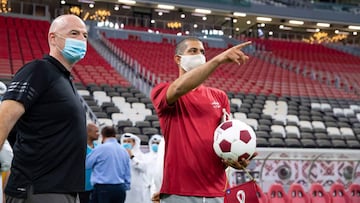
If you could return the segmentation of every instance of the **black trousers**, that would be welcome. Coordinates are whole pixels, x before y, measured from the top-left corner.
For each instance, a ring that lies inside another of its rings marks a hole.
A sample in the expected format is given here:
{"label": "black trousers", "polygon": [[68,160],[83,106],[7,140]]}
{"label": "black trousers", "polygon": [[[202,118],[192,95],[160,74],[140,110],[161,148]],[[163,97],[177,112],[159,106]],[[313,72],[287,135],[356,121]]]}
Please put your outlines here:
{"label": "black trousers", "polygon": [[92,190],[89,191],[79,192],[79,195],[80,203],[89,203],[90,195],[92,192]]}
{"label": "black trousers", "polygon": [[125,184],[95,184],[94,189],[91,194],[90,197],[90,203],[123,203],[125,202],[126,194],[126,188]]}
{"label": "black trousers", "polygon": [[37,194],[33,194],[33,187],[31,186],[28,190],[27,194],[27,198],[25,199],[13,197],[6,195],[6,203],[79,203],[79,199],[77,198],[77,194],[65,194],[51,193]]}

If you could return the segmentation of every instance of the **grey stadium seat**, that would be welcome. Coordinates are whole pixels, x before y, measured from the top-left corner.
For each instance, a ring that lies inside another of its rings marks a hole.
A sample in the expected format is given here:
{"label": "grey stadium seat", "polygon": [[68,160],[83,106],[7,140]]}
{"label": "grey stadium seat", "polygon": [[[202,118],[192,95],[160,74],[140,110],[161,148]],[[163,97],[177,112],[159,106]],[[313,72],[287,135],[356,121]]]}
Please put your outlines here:
{"label": "grey stadium seat", "polygon": [[140,102],[145,104],[146,106],[148,104],[152,104],[152,102],[150,98],[144,97],[146,98],[140,98]]}
{"label": "grey stadium seat", "polygon": [[327,127],[338,127],[338,126],[337,122],[329,121],[325,121],[326,128]]}
{"label": "grey stadium seat", "polygon": [[108,118],[108,115],[104,112],[94,112],[94,115],[98,118]]}
{"label": "grey stadium seat", "polygon": [[151,136],[155,134],[159,134],[159,130],[157,128],[151,127],[144,127],[146,128],[142,128],[142,132],[144,135]]}
{"label": "grey stadium seat", "polygon": [[317,139],[331,140],[330,139],[330,137],[325,133],[314,133],[314,137]]}
{"label": "grey stadium seat", "polygon": [[120,96],[120,93],[118,92],[113,91],[115,92],[108,92],[107,95],[111,97],[118,96]]}
{"label": "grey stadium seat", "polygon": [[140,135],[141,133],[141,132],[140,128],[136,127],[132,126],[134,127],[124,127],[123,130],[124,133],[131,133],[136,135]]}
{"label": "grey stadium seat", "polygon": [[257,137],[256,141],[257,147],[269,147],[270,145],[266,138],[261,137]]}
{"label": "grey stadium seat", "polygon": [[259,132],[260,131],[270,132],[271,130],[269,125],[259,125],[258,128]]}
{"label": "grey stadium seat", "polygon": [[104,102],[101,104],[101,108],[104,110],[108,107],[113,107],[116,105],[112,102]]}
{"label": "grey stadium seat", "polygon": [[286,145],[282,138],[269,138],[268,141],[270,145],[270,147],[285,147]]}
{"label": "grey stadium seat", "polygon": [[306,139],[315,139],[314,135],[312,134],[314,133],[308,132],[301,132],[300,135],[301,138]]}
{"label": "grey stadium seat", "polygon": [[120,94],[121,96],[126,98],[133,97],[134,97],[133,93],[129,92],[121,92]]}
{"label": "grey stadium seat", "polygon": [[157,121],[151,121],[152,125],[151,126],[159,129],[160,127],[160,122],[156,120]]}
{"label": "grey stadium seat", "polygon": [[333,140],[331,141],[334,148],[348,148],[348,146],[345,142],[344,140]]}
{"label": "grey stadium seat", "polygon": [[145,117],[145,121],[158,121],[158,116],[156,115],[146,115]]}
{"label": "grey stadium seat", "polygon": [[360,144],[358,140],[347,140],[346,142],[349,148],[352,149],[360,149]]}
{"label": "grey stadium seat", "polygon": [[151,127],[151,125],[150,121],[136,121],[135,123],[135,127],[143,128],[146,127]]}
{"label": "grey stadium seat", "polygon": [[115,113],[119,113],[120,111],[118,107],[112,106],[114,107],[107,107],[105,110],[105,112],[109,115],[107,116],[111,117],[111,114]]}
{"label": "grey stadium seat", "polygon": [[284,139],[286,146],[286,147],[295,148],[302,148],[302,145],[298,139],[294,138],[285,138],[285,141]]}
{"label": "grey stadium seat", "polygon": [[316,148],[317,146],[316,142],[312,139],[305,139],[307,138],[303,139],[300,140],[303,147],[306,148]]}
{"label": "grey stadium seat", "polygon": [[139,102],[139,98],[135,97],[127,97],[126,100],[126,102],[131,103],[135,103]]}
{"label": "grey stadium seat", "polygon": [[269,132],[263,131],[255,131],[256,137],[259,138],[270,138],[271,136]]}
{"label": "grey stadium seat", "polygon": [[332,148],[333,146],[331,142],[329,141],[331,140],[321,139],[317,139],[316,142],[319,148]]}
{"label": "grey stadium seat", "polygon": [[258,120],[258,123],[261,125],[265,125],[269,126],[273,124],[272,123],[271,119],[266,119],[262,118]]}

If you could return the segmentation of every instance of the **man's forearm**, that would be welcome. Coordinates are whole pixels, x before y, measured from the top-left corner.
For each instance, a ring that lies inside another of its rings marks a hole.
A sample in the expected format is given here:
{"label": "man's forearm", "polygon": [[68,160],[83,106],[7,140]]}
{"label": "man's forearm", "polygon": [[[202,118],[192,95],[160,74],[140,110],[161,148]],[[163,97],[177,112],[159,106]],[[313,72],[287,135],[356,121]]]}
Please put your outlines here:
{"label": "man's forearm", "polygon": [[13,128],[17,121],[25,111],[24,106],[20,103],[16,101],[8,100],[6,100],[1,103],[0,108],[0,149],[1,149],[11,130]]}
{"label": "man's forearm", "polygon": [[185,94],[195,88],[201,84],[215,71],[219,64],[216,59],[212,59],[206,63],[202,65],[201,65],[197,68],[190,71],[185,74],[184,74],[176,80],[174,81],[172,85],[176,88],[178,93],[180,96]]}

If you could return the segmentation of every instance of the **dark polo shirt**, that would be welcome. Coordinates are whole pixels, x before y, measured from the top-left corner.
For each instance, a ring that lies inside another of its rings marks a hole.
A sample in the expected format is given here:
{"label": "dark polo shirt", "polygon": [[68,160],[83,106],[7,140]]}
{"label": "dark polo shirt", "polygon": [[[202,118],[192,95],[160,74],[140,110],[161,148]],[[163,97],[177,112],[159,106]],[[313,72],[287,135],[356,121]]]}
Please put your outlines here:
{"label": "dark polo shirt", "polygon": [[14,156],[11,169],[11,174],[9,178],[5,193],[14,197],[24,197],[31,184],[35,194],[42,193],[74,193],[84,190],[86,146],[86,115],[78,94],[71,80],[70,72],[58,61],[54,58],[48,55],[40,60],[35,60],[23,66],[16,74],[2,100],[14,100],[23,104],[25,108],[25,112],[16,124],[17,138],[13,148]]}

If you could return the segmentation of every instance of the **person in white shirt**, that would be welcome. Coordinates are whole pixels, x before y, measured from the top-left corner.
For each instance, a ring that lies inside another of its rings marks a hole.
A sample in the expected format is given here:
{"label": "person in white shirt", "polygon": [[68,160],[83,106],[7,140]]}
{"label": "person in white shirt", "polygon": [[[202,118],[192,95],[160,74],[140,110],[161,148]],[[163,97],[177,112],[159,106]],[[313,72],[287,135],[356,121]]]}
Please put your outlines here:
{"label": "person in white shirt", "polygon": [[161,139],[159,144],[158,146],[158,150],[156,159],[154,162],[153,171],[154,169],[153,177],[152,175],[151,182],[151,186],[150,191],[151,195],[151,199],[153,203],[160,203],[160,191],[159,193],[162,184],[163,176],[164,159],[165,149],[165,140],[163,139]]}
{"label": "person in white shirt", "polygon": [[130,133],[126,133],[121,136],[120,141],[121,145],[128,151],[131,161],[130,160],[131,172],[131,183],[130,187],[131,189],[127,191],[125,203],[144,203],[149,202],[150,197],[148,196],[147,187],[148,180],[146,174],[147,167],[147,163],[144,157],[144,153],[140,149],[141,141],[139,137]]}
{"label": "person in white shirt", "polygon": [[147,188],[148,196],[150,197],[148,202],[151,203],[151,198],[154,193],[157,192],[154,183],[154,176],[155,176],[161,171],[162,173],[162,169],[158,166],[157,160],[158,158],[159,144],[163,139],[164,138],[160,135],[156,134],[150,138],[148,143],[149,147],[149,152],[145,154],[145,159],[147,163],[147,181],[148,179]]}

